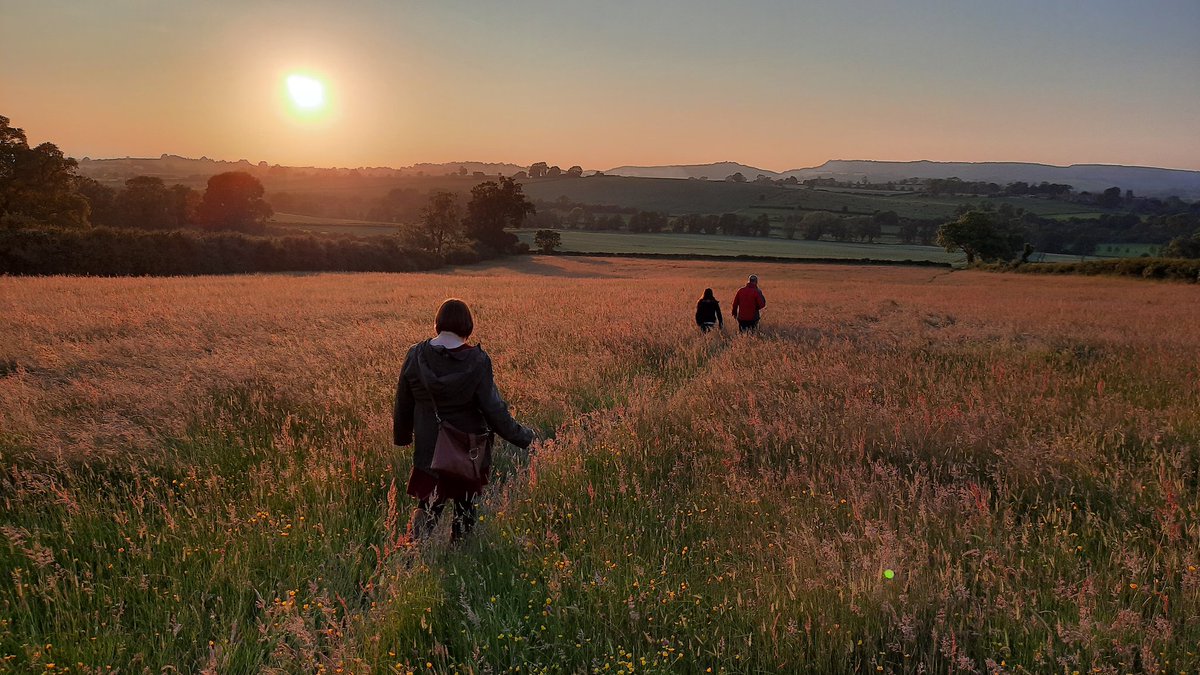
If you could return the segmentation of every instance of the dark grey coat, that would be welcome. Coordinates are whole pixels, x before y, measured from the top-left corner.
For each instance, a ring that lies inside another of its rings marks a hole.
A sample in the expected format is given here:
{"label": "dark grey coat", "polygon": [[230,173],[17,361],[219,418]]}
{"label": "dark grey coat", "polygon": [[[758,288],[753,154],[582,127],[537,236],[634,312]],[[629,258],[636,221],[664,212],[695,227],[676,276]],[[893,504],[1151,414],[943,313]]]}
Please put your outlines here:
{"label": "dark grey coat", "polygon": [[482,433],[489,429],[516,446],[526,449],[534,439],[534,432],[515,421],[495,386],[492,362],[481,346],[455,352],[432,344],[427,340],[410,347],[399,376],[394,413],[394,442],[398,447],[414,443],[413,466],[434,475],[430,469],[438,428],[430,396],[417,369],[422,367],[442,419],[460,430],[473,433]]}

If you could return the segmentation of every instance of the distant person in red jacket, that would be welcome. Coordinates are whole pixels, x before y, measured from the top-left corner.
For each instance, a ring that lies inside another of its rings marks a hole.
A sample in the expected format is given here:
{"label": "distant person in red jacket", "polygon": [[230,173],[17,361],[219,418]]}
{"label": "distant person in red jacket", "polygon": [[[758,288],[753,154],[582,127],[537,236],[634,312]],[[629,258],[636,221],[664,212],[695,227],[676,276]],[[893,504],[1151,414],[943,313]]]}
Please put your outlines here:
{"label": "distant person in red jacket", "polygon": [[760,310],[766,306],[765,296],[758,287],[758,276],[753,274],[749,276],[747,285],[738,290],[732,305],[732,312],[739,324],[740,332],[747,332],[755,330],[760,318]]}

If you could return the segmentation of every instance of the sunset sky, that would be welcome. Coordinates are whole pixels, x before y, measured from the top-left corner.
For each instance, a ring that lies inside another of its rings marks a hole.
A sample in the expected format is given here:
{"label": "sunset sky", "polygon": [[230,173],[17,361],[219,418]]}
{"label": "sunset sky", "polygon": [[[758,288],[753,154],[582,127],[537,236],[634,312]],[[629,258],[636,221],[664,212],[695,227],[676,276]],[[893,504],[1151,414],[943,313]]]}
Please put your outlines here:
{"label": "sunset sky", "polygon": [[[1196,1],[921,0],[861,2],[615,0],[607,2],[487,0],[296,2],[145,0],[4,0],[0,7],[0,113],[25,129],[32,143],[50,140],[75,157],[155,156],[164,153],[293,165],[374,166],[453,161],[546,162],[601,170],[623,164],[683,164],[733,160],[774,171],[817,165],[828,159],[860,159],[1132,164],[1200,170],[1200,3]],[[312,109],[301,109],[288,95],[288,75],[314,77],[325,89],[307,93]]]}

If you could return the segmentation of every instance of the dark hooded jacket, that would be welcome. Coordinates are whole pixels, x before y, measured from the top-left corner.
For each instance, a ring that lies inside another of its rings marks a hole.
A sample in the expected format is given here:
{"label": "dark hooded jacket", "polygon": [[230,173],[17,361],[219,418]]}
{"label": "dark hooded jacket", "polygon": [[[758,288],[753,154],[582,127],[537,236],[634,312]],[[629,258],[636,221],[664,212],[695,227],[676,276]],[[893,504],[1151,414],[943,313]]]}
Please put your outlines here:
{"label": "dark hooded jacket", "polygon": [[432,474],[436,473],[430,469],[438,428],[433,405],[418,368],[422,368],[442,420],[461,430],[473,433],[483,433],[489,429],[518,447],[527,448],[534,439],[534,432],[514,421],[495,384],[491,359],[480,346],[454,351],[432,345],[428,340],[411,346],[407,354],[398,381],[394,417],[394,442],[398,447],[414,443],[413,467]]}

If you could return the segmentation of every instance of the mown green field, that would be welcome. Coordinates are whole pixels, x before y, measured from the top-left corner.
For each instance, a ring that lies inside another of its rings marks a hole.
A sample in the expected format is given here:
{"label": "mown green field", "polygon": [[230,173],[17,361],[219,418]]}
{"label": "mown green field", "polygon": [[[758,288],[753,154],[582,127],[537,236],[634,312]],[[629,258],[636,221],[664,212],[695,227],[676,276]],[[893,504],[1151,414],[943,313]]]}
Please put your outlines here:
{"label": "mown green field", "polygon": [[[588,232],[565,230],[560,232],[563,242],[560,250],[567,252],[628,254],[657,254],[721,256],[747,256],[805,258],[865,259],[898,261],[907,260],[944,262],[948,263],[965,262],[965,255],[947,252],[942,248],[910,245],[850,243],[769,238],[659,233]],[[517,232],[521,240],[533,246],[534,230],[522,230]]]}
{"label": "mown green field", "polygon": [[275,213],[268,225],[273,227],[286,230],[286,232],[323,234],[365,236],[392,235],[397,233],[399,225],[392,223],[323,217],[284,213]]}
{"label": "mown green field", "polygon": [[[561,251],[579,253],[700,255],[709,256],[751,256],[768,257],[900,261],[927,261],[956,264],[965,262],[965,256],[959,252],[950,253],[939,247],[885,243],[872,244],[847,242],[792,240],[773,237],[769,238],[662,233],[592,232],[561,230]],[[522,241],[533,247],[534,230],[520,230],[516,232]],[[1079,257],[1047,254],[1045,261],[1077,261]]]}

